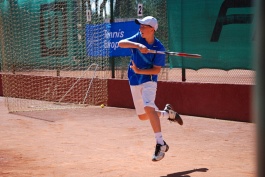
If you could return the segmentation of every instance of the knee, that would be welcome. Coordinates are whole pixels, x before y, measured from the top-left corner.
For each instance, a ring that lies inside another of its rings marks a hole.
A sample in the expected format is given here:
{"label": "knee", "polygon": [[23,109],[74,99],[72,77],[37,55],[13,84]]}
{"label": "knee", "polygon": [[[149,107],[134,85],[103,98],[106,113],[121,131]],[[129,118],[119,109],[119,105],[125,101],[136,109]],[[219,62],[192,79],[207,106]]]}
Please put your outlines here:
{"label": "knee", "polygon": [[149,119],[147,115],[148,114],[141,114],[143,115],[138,115],[138,118],[143,121],[146,120],[148,120]]}
{"label": "knee", "polygon": [[155,112],[155,108],[147,106],[144,108],[144,109],[147,115],[149,115]]}

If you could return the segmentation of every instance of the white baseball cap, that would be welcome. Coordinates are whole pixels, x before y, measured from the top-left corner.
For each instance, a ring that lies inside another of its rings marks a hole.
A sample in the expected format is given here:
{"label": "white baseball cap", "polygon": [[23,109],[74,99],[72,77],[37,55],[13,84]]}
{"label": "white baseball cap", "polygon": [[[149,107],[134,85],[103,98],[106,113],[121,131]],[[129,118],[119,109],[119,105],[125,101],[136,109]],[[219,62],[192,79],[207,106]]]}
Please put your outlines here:
{"label": "white baseball cap", "polygon": [[135,19],[135,23],[140,25],[140,24],[144,25],[148,25],[154,28],[155,30],[156,31],[158,27],[158,24],[157,19],[151,16],[147,16],[142,19]]}

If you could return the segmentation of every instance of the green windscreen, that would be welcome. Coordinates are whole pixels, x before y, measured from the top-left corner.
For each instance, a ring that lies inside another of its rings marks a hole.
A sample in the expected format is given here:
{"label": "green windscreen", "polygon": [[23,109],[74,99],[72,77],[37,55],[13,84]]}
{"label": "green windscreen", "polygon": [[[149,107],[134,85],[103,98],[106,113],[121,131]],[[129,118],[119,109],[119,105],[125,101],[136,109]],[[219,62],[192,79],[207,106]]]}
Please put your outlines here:
{"label": "green windscreen", "polygon": [[255,29],[252,29],[255,17],[253,13],[253,0],[171,0],[167,0],[167,10],[169,29],[169,51],[179,51],[189,53],[195,53],[203,55],[201,59],[182,58],[170,57],[170,67],[177,68],[187,68],[197,70],[203,68],[211,68],[227,70],[234,69],[253,69],[252,64],[252,44],[255,39]]}
{"label": "green windscreen", "polygon": [[52,69],[55,68],[61,68],[64,63],[68,62],[71,66],[74,57],[79,57],[83,54],[80,51],[82,46],[78,40],[78,34],[77,24],[80,23],[77,19],[78,14],[78,10],[76,2],[68,0],[66,1],[46,0],[30,1],[24,0],[16,1],[4,1],[0,2],[0,28],[0,42],[5,45],[2,47],[3,69],[8,72],[13,67],[17,68],[14,70],[19,70],[31,68],[39,69],[48,68]]}

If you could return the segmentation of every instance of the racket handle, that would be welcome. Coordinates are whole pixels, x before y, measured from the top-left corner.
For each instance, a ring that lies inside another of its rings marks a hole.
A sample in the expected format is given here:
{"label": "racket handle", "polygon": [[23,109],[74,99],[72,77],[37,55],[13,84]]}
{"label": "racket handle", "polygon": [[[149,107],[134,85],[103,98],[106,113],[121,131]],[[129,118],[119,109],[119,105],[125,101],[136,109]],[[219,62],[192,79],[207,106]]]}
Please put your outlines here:
{"label": "racket handle", "polygon": [[149,48],[148,53],[152,53],[156,54],[156,53],[160,54],[164,54],[166,53],[162,51],[152,50],[150,50]]}
{"label": "racket handle", "polygon": [[148,53],[157,53],[157,51],[155,50],[150,50],[149,48]]}

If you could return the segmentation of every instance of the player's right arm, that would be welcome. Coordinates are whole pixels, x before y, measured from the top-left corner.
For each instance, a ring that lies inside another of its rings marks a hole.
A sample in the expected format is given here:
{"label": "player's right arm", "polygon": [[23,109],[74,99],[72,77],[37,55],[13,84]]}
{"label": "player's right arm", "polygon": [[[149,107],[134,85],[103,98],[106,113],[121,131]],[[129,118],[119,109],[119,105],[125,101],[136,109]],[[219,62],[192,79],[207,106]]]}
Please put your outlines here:
{"label": "player's right arm", "polygon": [[148,53],[148,48],[144,45],[140,43],[130,41],[126,39],[122,39],[124,40],[120,40],[118,44],[120,46],[118,47],[125,48],[134,48],[138,49],[141,53]]}

